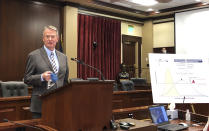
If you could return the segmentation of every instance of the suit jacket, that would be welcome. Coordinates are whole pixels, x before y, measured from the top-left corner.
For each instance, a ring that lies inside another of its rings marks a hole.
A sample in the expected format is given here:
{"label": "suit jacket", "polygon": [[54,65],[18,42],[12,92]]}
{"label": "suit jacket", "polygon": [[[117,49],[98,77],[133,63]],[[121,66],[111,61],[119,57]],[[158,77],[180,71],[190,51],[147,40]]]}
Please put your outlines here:
{"label": "suit jacket", "polygon": [[[46,71],[50,71],[54,72],[52,66],[45,50],[44,47],[41,48],[31,52],[28,56],[25,73],[24,80],[25,83],[34,87],[32,93],[30,110],[33,112],[36,112],[41,113],[41,108],[42,108],[41,104],[42,104],[41,100],[39,96],[48,91],[47,86],[48,81],[41,81],[41,74],[45,72]],[[55,51],[58,58],[59,66],[59,70],[57,74],[58,79],[55,85],[48,90],[50,90],[61,87],[66,84],[68,83],[68,72],[69,74],[68,65],[67,56],[57,50]]]}

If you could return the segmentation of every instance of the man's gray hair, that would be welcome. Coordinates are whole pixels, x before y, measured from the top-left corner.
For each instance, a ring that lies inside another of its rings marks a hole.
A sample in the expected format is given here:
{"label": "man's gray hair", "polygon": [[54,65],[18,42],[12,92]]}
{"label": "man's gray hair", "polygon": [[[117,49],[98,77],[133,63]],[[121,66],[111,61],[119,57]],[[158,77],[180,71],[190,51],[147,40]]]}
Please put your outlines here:
{"label": "man's gray hair", "polygon": [[47,29],[55,30],[58,37],[59,35],[58,29],[54,26],[50,25],[48,25],[44,27],[43,34],[44,36],[44,31]]}

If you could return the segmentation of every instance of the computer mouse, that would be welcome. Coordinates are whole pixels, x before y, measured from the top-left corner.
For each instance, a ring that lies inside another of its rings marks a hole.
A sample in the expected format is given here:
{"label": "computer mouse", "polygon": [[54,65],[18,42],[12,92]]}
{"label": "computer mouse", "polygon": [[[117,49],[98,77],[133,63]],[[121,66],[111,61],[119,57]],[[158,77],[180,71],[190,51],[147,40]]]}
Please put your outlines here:
{"label": "computer mouse", "polygon": [[122,122],[124,121],[118,123],[121,125],[127,126],[130,125],[126,122]]}
{"label": "computer mouse", "polygon": [[131,126],[135,126],[135,123],[131,122],[129,122],[128,125]]}
{"label": "computer mouse", "polygon": [[124,125],[120,125],[120,128],[126,130],[127,130],[131,127],[130,126]]}
{"label": "computer mouse", "polygon": [[186,127],[188,127],[188,124],[184,123],[180,123],[178,124]]}

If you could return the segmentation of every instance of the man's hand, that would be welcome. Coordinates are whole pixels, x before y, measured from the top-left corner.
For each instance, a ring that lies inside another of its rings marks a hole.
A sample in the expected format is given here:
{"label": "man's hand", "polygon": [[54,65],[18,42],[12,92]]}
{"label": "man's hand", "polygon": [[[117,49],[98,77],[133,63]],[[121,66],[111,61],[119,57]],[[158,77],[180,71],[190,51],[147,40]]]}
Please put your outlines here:
{"label": "man's hand", "polygon": [[46,81],[49,81],[51,78],[51,73],[53,72],[49,71],[47,71],[42,74],[42,78]]}

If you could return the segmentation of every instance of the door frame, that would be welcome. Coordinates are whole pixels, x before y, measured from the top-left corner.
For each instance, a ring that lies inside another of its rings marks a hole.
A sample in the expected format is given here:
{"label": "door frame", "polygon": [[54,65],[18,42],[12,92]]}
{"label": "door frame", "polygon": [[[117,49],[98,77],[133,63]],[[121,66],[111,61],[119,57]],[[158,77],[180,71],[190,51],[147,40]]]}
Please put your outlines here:
{"label": "door frame", "polygon": [[142,37],[134,36],[126,35],[122,34],[122,44],[125,44],[126,42],[137,43],[138,43],[138,74],[140,78],[141,76],[141,51]]}

